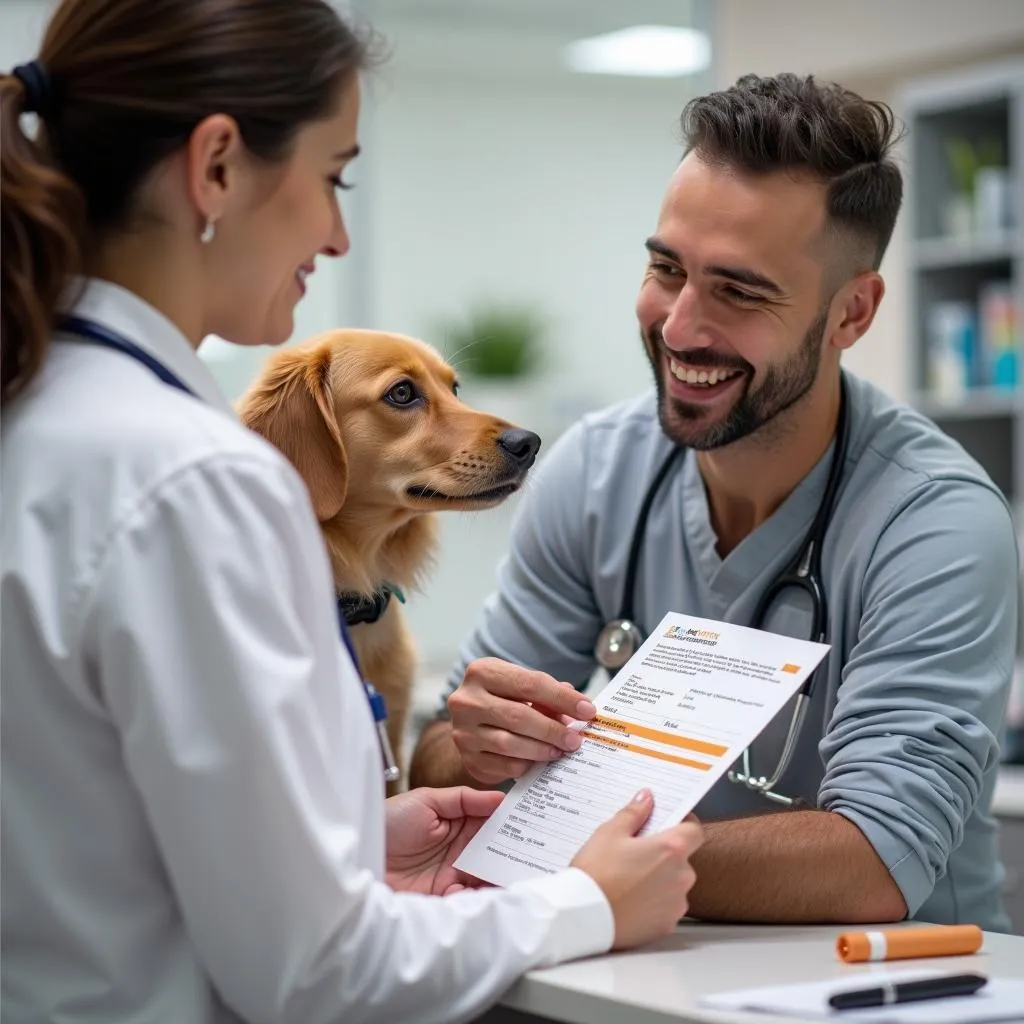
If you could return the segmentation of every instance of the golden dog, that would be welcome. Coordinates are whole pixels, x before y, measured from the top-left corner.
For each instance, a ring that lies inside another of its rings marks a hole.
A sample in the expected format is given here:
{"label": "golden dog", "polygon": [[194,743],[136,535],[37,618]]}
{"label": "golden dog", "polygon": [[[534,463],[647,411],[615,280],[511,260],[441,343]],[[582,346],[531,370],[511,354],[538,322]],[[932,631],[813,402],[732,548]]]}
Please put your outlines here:
{"label": "golden dog", "polygon": [[268,439],[292,462],[306,482],[332,563],[335,586],[364,675],[384,696],[389,709],[388,735],[399,762],[415,671],[415,650],[399,609],[404,592],[417,586],[436,549],[436,511],[482,509],[497,505],[520,487],[540,448],[540,438],[497,417],[471,409],[458,399],[455,371],[430,347],[415,338],[364,330],[336,330],[274,354],[237,406],[242,422]]}

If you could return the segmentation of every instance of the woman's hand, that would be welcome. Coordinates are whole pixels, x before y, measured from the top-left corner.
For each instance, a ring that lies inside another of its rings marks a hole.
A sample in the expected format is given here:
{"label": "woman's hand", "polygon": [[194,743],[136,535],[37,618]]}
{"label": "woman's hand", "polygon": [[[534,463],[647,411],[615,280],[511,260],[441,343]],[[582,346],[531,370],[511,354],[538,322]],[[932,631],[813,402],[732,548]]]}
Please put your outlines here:
{"label": "woman's hand", "polygon": [[452,865],[478,830],[503,799],[502,792],[474,790],[468,786],[442,789],[419,788],[386,800],[385,838],[386,844],[386,880],[393,890],[436,895],[446,895],[464,888],[477,887],[484,884],[456,870]]}

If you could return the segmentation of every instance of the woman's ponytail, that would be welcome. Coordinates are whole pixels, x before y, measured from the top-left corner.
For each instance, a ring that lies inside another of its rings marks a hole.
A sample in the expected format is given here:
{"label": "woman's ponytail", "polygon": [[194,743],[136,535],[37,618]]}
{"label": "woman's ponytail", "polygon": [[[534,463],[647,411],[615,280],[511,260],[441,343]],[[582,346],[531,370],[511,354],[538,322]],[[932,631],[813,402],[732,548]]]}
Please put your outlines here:
{"label": "woman's ponytail", "polygon": [[3,242],[0,279],[0,401],[8,401],[26,387],[43,364],[57,307],[70,275],[79,272],[85,220],[85,201],[74,182],[55,168],[45,149],[45,127],[41,122],[38,138],[33,139],[23,131],[21,117],[28,109],[26,85],[18,76],[0,74],[0,236]]}

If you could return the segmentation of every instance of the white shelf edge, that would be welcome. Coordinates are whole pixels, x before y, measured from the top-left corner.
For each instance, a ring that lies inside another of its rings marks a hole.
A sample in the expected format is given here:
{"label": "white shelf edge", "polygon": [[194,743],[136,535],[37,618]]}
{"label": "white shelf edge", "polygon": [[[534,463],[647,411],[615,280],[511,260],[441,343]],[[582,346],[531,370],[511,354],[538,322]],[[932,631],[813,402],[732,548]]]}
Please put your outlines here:
{"label": "white shelf edge", "polygon": [[968,239],[938,237],[916,240],[911,243],[911,261],[916,270],[937,270],[1004,261],[1011,261],[1024,257],[1024,238],[1019,232],[1003,231]]}
{"label": "white shelf edge", "polygon": [[1012,99],[1024,86],[1024,63],[1019,56],[1010,56],[971,66],[958,71],[934,73],[914,80],[899,90],[898,108],[903,117],[927,117],[970,108],[979,105]]}
{"label": "white shelf edge", "polygon": [[999,767],[993,800],[992,811],[994,815],[1005,817],[1019,817],[1024,818],[1024,766],[1002,763]]}
{"label": "white shelf edge", "polygon": [[941,398],[922,391],[913,396],[912,405],[925,415],[935,419],[987,419],[1024,414],[1024,392],[1020,389],[1013,391],[994,389],[978,389],[966,392],[961,398]]}

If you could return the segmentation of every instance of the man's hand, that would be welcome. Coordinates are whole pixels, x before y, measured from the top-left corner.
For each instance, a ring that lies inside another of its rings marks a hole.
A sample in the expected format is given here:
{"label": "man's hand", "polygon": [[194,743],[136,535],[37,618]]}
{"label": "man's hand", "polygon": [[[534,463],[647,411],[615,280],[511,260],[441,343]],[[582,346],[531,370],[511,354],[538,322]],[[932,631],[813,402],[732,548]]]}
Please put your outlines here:
{"label": "man's hand", "polygon": [[491,657],[475,661],[468,666],[462,683],[448,699],[453,741],[469,774],[480,782],[493,785],[523,775],[536,761],[550,761],[579,748],[582,738],[567,726],[574,720],[590,721],[597,711],[571,684],[557,681],[544,673],[523,668]]}
{"label": "man's hand", "polygon": [[386,880],[393,890],[436,895],[447,895],[460,889],[480,885],[476,881],[456,870],[452,865],[478,830],[503,799],[503,793],[459,787],[446,789],[417,789],[386,800],[385,836],[386,844]]}

